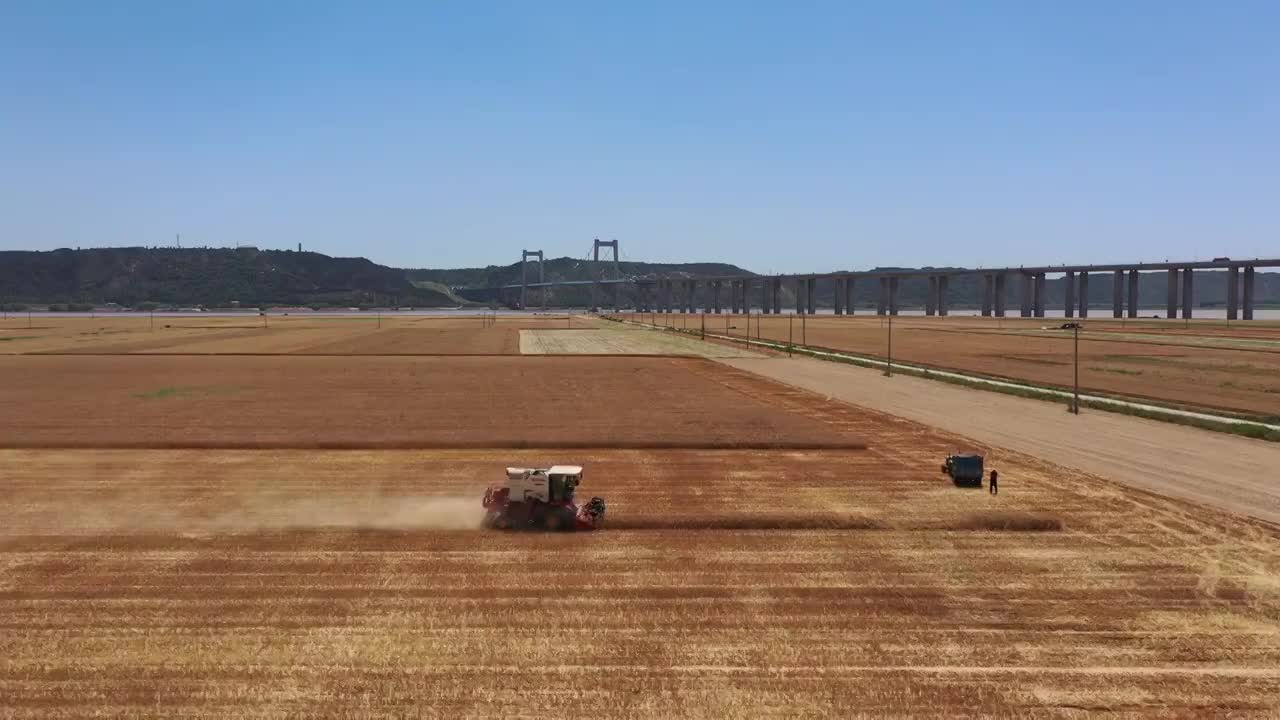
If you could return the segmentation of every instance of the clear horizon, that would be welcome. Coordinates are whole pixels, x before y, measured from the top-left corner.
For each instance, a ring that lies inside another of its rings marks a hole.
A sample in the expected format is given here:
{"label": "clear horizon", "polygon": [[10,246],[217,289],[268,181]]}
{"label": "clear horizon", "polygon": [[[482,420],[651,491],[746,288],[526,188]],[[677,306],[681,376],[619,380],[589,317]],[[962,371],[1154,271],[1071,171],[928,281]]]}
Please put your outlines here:
{"label": "clear horizon", "polygon": [[1217,7],[1184,3],[1081,3],[1055,8],[992,2],[963,7],[921,3],[863,6],[819,1],[801,9],[721,3],[604,7],[583,2],[437,7],[387,1],[366,7],[333,3],[14,2],[0,11],[0,249],[169,245],[180,232],[184,245],[294,247],[397,267],[479,267],[515,263],[522,248],[585,259],[593,237],[620,239],[623,261],[731,263],[763,274],[902,266],[987,266],[1275,256],[1280,112],[1274,77],[1280,76],[1279,5],[1256,2]]}

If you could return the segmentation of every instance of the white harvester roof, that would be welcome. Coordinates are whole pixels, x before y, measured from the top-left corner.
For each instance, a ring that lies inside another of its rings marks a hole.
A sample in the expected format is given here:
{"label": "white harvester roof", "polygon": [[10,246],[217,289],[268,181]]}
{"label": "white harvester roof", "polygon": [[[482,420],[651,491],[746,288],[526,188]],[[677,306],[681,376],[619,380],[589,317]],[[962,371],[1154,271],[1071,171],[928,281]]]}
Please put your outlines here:
{"label": "white harvester roof", "polygon": [[547,472],[549,474],[578,475],[582,474],[583,468],[579,466],[557,465],[550,468]]}

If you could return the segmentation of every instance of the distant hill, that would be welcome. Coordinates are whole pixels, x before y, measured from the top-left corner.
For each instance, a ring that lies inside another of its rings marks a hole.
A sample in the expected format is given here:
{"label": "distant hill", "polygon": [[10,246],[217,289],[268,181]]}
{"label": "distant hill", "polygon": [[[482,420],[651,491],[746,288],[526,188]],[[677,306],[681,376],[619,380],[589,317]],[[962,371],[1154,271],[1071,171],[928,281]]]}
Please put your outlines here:
{"label": "distant hill", "polygon": [[369,306],[381,305],[456,306],[457,298],[432,287],[418,287],[411,283],[403,270],[378,265],[363,258],[336,258],[317,253],[244,248],[234,249],[183,249],[129,247],[38,252],[26,251],[0,251],[0,303],[117,303],[131,307],[145,302],[222,307],[237,301],[241,306],[282,305]]}
{"label": "distant hill", "polygon": [[[48,304],[53,303],[199,305],[222,308],[236,302],[245,307],[269,305],[450,307],[498,300],[495,293],[479,289],[520,283],[520,264],[456,269],[400,269],[377,264],[363,258],[337,258],[318,253],[248,248],[123,248],[41,251],[0,251],[0,303]],[[602,268],[606,278],[698,277],[752,274],[736,266],[722,263],[693,263],[677,264],[626,262]],[[594,279],[591,262],[564,257],[547,260],[543,276],[549,281]],[[1203,271],[1196,273],[1195,305],[1224,303],[1226,273]],[[980,304],[981,278],[975,275],[953,277],[949,295],[953,306]],[[1140,301],[1147,307],[1162,307],[1165,301],[1165,273],[1144,274]],[[581,306],[590,301],[590,286],[550,289],[546,304]],[[1257,303],[1280,304],[1280,273],[1257,273]],[[902,281],[899,298],[903,307],[923,304],[928,281],[919,278]],[[1110,303],[1110,274],[1091,275],[1090,300],[1096,304]],[[1066,290],[1062,279],[1050,279],[1047,284],[1047,304],[1060,306]],[[873,282],[856,283],[856,300],[860,304],[874,303],[878,290]],[[834,293],[832,282],[818,284],[817,295],[821,305],[831,305]],[[1016,307],[1021,289],[1016,278],[1008,284],[1009,307]],[[538,279],[537,263],[528,263],[530,283]],[[784,303],[792,303],[792,283],[784,284]],[[624,287],[624,304],[634,302],[633,288]],[[758,287],[751,298],[758,304]]]}
{"label": "distant hill", "polygon": [[[520,282],[520,263],[482,268],[408,270],[379,265],[363,258],[337,258],[318,253],[250,248],[163,248],[125,247],[43,251],[0,251],[0,304],[119,304],[132,307],[146,303],[224,307],[236,302],[245,307],[272,305],[449,307],[493,300],[494,294],[465,290]],[[726,264],[671,264],[621,263],[624,277],[643,277],[661,273],[693,277],[747,272]],[[547,280],[590,280],[589,262],[567,258],[546,261]],[[584,304],[590,299],[587,287],[557,291],[547,299],[554,302]],[[536,278],[537,265],[530,262],[531,279]]]}

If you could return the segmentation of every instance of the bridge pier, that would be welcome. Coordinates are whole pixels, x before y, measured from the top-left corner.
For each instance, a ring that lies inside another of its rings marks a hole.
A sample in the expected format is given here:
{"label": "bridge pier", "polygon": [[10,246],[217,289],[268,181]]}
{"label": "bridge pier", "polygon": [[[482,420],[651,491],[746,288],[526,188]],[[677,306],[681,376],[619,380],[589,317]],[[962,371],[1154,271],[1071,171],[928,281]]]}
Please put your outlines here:
{"label": "bridge pier", "polygon": [[1032,316],[1033,291],[1034,277],[1028,273],[1021,273],[1021,288],[1022,292],[1020,310],[1020,317],[1026,318]]}
{"label": "bridge pier", "polygon": [[1046,305],[1046,297],[1047,285],[1045,273],[1037,273],[1034,279],[1035,283],[1034,304],[1033,308],[1035,317],[1040,318],[1045,317]]}
{"label": "bridge pier", "polygon": [[997,317],[1005,317],[1006,313],[1007,289],[1007,273],[1002,272],[994,275],[994,312]]}
{"label": "bridge pier", "polygon": [[1242,303],[1243,315],[1243,320],[1252,320],[1254,315],[1254,290],[1255,280],[1254,278],[1255,270],[1253,266],[1246,266],[1244,270]]}
{"label": "bridge pier", "polygon": [[1124,270],[1116,270],[1113,274],[1113,318],[1122,318],[1124,313]]}
{"label": "bridge pier", "polygon": [[1178,303],[1178,292],[1179,270],[1175,268],[1167,270],[1167,295],[1166,318],[1172,319],[1177,317]]}
{"label": "bridge pier", "polygon": [[981,315],[984,317],[990,317],[993,311],[994,289],[994,276],[988,273],[983,275],[983,285],[981,303]]}
{"label": "bridge pier", "polygon": [[1182,315],[1184,319],[1191,319],[1193,312],[1193,272],[1192,268],[1185,268],[1182,272]]}
{"label": "bridge pier", "polygon": [[1071,271],[1067,271],[1064,278],[1065,282],[1064,315],[1067,319],[1074,317],[1075,305],[1076,283],[1075,272]]}
{"label": "bridge pier", "polygon": [[925,312],[926,316],[934,316],[936,312],[938,289],[938,276],[928,276],[928,287],[925,302]]}
{"label": "bridge pier", "polygon": [[1136,268],[1129,271],[1128,298],[1128,318],[1135,318],[1138,316],[1139,294],[1139,272]]}
{"label": "bridge pier", "polygon": [[1234,320],[1238,319],[1239,302],[1239,268],[1234,266],[1228,269],[1227,282],[1227,298],[1226,311],[1228,320]]}
{"label": "bridge pier", "polygon": [[936,309],[938,316],[948,316],[948,304],[949,276],[943,275],[938,277],[938,292],[936,300]]}

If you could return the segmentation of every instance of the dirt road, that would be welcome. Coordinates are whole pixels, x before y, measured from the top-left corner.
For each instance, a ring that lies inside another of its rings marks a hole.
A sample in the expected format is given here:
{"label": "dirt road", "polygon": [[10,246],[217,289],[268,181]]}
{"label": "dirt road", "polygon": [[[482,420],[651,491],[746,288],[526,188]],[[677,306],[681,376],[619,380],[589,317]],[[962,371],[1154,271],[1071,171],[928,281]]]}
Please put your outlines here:
{"label": "dirt road", "polygon": [[[880,410],[959,434],[987,444],[1026,453],[1051,462],[1139,488],[1210,505],[1280,524],[1280,445],[1122,415],[1095,411],[1072,417],[1062,405],[963,388],[929,380],[902,376],[886,379],[879,371],[805,358],[772,358],[764,359],[722,359],[727,364],[847,402]],[[1016,493],[1016,478],[1006,477],[1001,487]]]}

